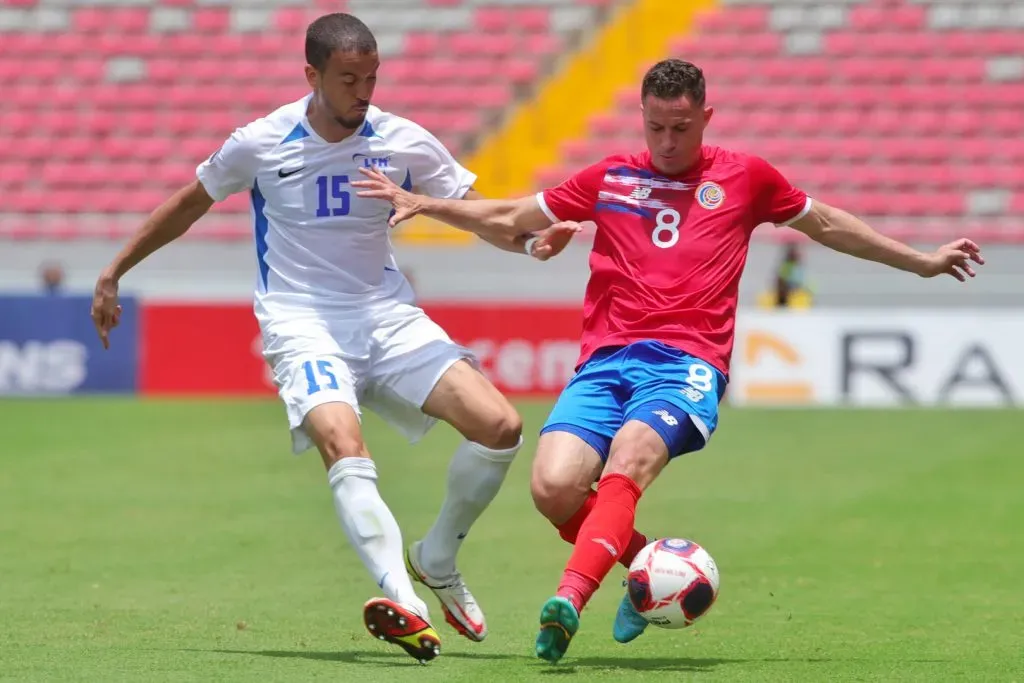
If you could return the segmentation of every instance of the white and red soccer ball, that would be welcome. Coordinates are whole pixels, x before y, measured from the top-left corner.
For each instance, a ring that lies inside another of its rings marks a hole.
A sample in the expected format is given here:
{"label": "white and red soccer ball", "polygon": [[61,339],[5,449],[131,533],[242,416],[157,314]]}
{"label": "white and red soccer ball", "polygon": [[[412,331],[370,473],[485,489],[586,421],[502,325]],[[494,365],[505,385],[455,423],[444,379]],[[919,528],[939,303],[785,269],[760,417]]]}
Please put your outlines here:
{"label": "white and red soccer ball", "polygon": [[652,542],[640,551],[630,565],[627,582],[627,593],[635,609],[650,623],[663,628],[676,629],[688,627],[709,611],[717,598],[719,587],[719,573],[715,561],[705,549],[690,540],[668,538]]}

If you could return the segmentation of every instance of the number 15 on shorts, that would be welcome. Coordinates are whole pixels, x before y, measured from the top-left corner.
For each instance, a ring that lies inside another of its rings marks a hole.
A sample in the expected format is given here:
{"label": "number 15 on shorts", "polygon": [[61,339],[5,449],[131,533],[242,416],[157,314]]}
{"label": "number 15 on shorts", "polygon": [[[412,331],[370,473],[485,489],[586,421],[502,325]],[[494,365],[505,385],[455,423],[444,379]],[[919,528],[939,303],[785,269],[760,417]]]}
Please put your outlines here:
{"label": "number 15 on shorts", "polygon": [[333,371],[329,360],[318,360],[314,361],[307,361],[302,364],[307,382],[307,392],[310,396],[324,389],[337,390],[339,386],[337,379]]}

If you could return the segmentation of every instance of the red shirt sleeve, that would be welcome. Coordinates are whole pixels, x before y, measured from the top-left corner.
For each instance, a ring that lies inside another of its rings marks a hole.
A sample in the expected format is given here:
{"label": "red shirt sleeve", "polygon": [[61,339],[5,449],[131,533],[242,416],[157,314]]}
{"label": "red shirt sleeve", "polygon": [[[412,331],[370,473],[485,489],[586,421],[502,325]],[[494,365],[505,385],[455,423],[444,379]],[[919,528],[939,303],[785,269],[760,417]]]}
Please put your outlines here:
{"label": "red shirt sleeve", "polygon": [[545,190],[538,195],[538,200],[547,217],[555,222],[566,221],[584,222],[593,220],[595,207],[607,167],[605,161],[583,169],[555,187]]}
{"label": "red shirt sleeve", "polygon": [[793,186],[778,170],[765,160],[759,157],[751,157],[748,167],[750,173],[754,215],[757,224],[764,223],[772,223],[778,225],[785,225],[805,215],[810,206],[810,201],[806,193]]}

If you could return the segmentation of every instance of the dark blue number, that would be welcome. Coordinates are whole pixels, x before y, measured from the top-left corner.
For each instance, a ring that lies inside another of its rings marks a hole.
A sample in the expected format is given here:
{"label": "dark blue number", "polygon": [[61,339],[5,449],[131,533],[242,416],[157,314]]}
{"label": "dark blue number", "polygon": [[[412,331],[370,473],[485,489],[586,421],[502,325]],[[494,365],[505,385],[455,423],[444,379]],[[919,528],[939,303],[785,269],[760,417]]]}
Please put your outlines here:
{"label": "dark blue number", "polygon": [[[319,176],[316,180],[318,188],[318,202],[317,217],[340,216],[348,215],[350,211],[350,193],[343,188],[349,183],[349,177],[344,175],[338,176]],[[328,201],[332,198],[340,201],[340,205],[331,206]],[[330,197],[327,195],[330,188]]]}
{"label": "dark blue number", "polygon": [[307,393],[311,395],[318,392],[325,387],[321,385],[317,377],[317,372],[320,377],[327,380],[326,389],[338,390],[339,386],[336,377],[331,370],[331,365],[329,360],[320,360],[316,362],[316,373],[312,361],[306,361],[303,365],[307,381]]}

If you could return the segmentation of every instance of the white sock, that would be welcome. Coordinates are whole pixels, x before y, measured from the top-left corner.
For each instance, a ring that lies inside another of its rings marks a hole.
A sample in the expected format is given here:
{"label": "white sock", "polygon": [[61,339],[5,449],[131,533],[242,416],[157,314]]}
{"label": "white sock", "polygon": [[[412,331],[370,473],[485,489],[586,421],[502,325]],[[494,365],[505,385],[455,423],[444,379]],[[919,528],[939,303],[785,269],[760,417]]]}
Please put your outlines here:
{"label": "white sock", "polygon": [[418,558],[422,569],[429,577],[442,579],[455,572],[455,557],[467,533],[498,492],[515,455],[522,444],[522,439],[514,448],[503,450],[492,450],[473,442],[465,441],[457,449],[449,465],[446,497],[436,521],[422,541]]}
{"label": "white sock", "polygon": [[380,496],[376,485],[377,475],[373,459],[357,457],[345,457],[335,463],[328,472],[328,480],[332,489],[336,512],[347,537],[375,581],[389,599],[405,604],[427,618],[427,606],[415,593],[405,568],[401,532],[393,515]]}

